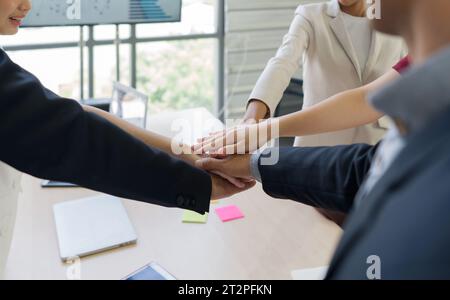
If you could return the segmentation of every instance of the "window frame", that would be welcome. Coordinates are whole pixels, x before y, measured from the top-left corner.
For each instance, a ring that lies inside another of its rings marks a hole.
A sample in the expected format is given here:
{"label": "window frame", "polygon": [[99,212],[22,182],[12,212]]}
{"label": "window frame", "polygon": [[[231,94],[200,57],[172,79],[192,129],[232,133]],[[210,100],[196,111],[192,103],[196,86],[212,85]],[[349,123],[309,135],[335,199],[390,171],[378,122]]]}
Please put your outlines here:
{"label": "window frame", "polygon": [[[94,50],[96,46],[118,45],[116,41],[120,41],[120,45],[130,45],[130,82],[132,87],[136,87],[137,81],[137,45],[141,43],[147,43],[167,41],[174,41],[212,39],[216,40],[216,94],[215,113],[221,120],[225,119],[223,109],[225,101],[225,88],[224,84],[225,60],[225,0],[217,0],[216,5],[216,30],[212,33],[205,33],[182,35],[172,35],[152,37],[137,37],[136,30],[136,24],[126,24],[116,25],[116,39],[97,40],[94,35],[94,28],[99,25],[93,25],[79,26],[80,37],[78,42],[60,42],[36,44],[28,44],[5,46],[4,51],[26,51],[55,49],[76,48],[80,48],[80,97],[81,101],[86,100],[85,89],[87,86],[87,98],[95,98],[95,87]],[[130,37],[123,39],[119,37],[119,30],[121,25],[125,25],[130,26]],[[87,58],[87,84],[85,78],[85,60]],[[116,50],[116,62],[119,62],[120,53]],[[85,40],[85,28],[87,28],[88,37]],[[84,55],[87,50],[87,57]]]}

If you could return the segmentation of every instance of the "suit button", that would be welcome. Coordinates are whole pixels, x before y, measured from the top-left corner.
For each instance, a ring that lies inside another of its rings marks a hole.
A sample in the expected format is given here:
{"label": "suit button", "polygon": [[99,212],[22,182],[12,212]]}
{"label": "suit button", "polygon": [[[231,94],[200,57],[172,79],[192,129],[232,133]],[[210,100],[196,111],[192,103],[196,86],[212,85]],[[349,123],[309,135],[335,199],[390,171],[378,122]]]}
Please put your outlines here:
{"label": "suit button", "polygon": [[185,205],[185,199],[184,197],[180,195],[180,196],[177,197],[176,202],[179,207],[184,207]]}

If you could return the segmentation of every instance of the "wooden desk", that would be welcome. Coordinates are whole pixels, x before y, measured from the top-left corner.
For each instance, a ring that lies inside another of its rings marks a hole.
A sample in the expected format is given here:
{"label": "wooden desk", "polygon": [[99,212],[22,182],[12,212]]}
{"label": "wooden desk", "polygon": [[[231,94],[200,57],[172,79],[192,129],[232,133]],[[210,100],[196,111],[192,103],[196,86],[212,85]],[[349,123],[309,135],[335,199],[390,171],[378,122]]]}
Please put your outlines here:
{"label": "wooden desk", "polygon": [[[290,201],[276,200],[264,194],[259,185],[252,190],[221,202],[217,205],[212,205],[212,212],[207,225],[182,224],[182,210],[164,208],[132,201],[123,201],[139,236],[138,245],[107,252],[81,259],[81,279],[120,279],[143,266],[153,261],[157,262],[179,279],[187,280],[214,279],[290,279],[292,270],[326,265],[330,259],[341,233],[340,229],[333,223],[328,221],[311,208]],[[23,192],[19,200],[19,207],[14,237],[10,255],[6,269],[6,279],[67,279],[72,266],[63,264],[60,260],[52,208],[54,204],[97,194],[94,192],[79,188],[69,189],[41,189],[40,180],[24,175],[23,182]],[[215,206],[237,204],[246,215],[245,219],[229,223],[221,223],[214,211]]]}
{"label": "wooden desk", "polygon": [[[291,270],[328,265],[341,234],[340,228],[317,213],[314,209],[290,201],[273,199],[265,194],[259,184],[253,189],[212,206],[208,224],[182,224],[183,211],[179,209],[171,209],[130,201],[123,201],[139,237],[138,245],[111,251],[81,259],[81,279],[120,279],[154,260],[179,279],[185,280],[218,279],[291,279]],[[79,188],[59,189],[41,189],[40,180],[24,175],[23,180],[23,192],[20,197],[14,237],[5,275],[7,279],[69,279],[75,266],[63,264],[60,259],[52,208],[55,203],[96,195],[94,192]],[[168,136],[175,135],[169,128],[173,120],[184,119],[193,124],[195,135],[191,137],[192,141],[212,130],[209,126],[219,121],[203,109],[199,109],[158,116],[150,118],[149,129]],[[223,224],[214,212],[215,207],[229,204],[237,204],[246,216],[245,219]]]}

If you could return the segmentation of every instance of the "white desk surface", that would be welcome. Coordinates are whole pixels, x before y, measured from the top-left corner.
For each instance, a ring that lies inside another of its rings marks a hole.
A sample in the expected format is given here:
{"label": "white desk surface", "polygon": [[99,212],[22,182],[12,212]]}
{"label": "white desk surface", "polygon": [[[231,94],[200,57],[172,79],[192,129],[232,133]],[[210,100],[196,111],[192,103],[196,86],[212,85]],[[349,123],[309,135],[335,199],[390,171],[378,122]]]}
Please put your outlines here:
{"label": "white desk surface", "polygon": [[[182,224],[183,211],[179,209],[169,209],[147,204],[124,200],[124,204],[135,227],[139,238],[137,245],[110,251],[81,259],[80,269],[81,279],[120,279],[151,262],[156,262],[180,280],[218,280],[249,279],[253,280],[276,279],[291,279],[291,272],[298,269],[311,268],[328,265],[341,234],[340,228],[323,217],[312,208],[291,201],[274,199],[263,193],[262,186],[258,185],[251,190],[222,201],[217,205],[212,205],[208,224]],[[73,266],[64,264],[60,260],[52,207],[55,203],[96,195],[94,192],[79,188],[59,189],[41,189],[39,179],[24,175],[22,182],[23,192],[19,199],[19,205],[14,236],[6,269],[6,279],[69,279],[67,274],[73,272]],[[245,219],[223,224],[214,212],[214,208],[235,203],[245,214]]]}
{"label": "white desk surface", "polygon": [[[258,186],[248,192],[220,202],[218,205],[213,205],[208,224],[182,224],[182,210],[164,208],[132,201],[123,201],[139,237],[138,245],[111,251],[81,259],[81,279],[120,279],[154,260],[179,279],[185,280],[218,279],[290,279],[293,270],[322,266],[328,264],[341,233],[340,229],[309,207],[289,201],[272,199],[263,192],[262,187]],[[79,188],[69,189],[41,189],[40,180],[24,175],[23,182],[24,191],[19,200],[19,208],[11,251],[6,269],[6,279],[67,279],[67,274],[71,268],[60,261],[52,208],[54,204],[97,194],[94,192]],[[228,223],[221,223],[214,211],[215,206],[237,204],[246,216],[244,219]]]}

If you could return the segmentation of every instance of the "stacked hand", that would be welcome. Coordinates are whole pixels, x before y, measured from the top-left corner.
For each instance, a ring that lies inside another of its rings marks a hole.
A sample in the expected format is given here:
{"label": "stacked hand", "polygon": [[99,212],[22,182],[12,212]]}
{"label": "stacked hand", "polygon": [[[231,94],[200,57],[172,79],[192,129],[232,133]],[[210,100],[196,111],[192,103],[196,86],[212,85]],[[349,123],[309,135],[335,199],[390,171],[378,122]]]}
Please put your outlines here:
{"label": "stacked hand", "polygon": [[211,200],[217,200],[225,198],[245,191],[251,188],[256,184],[254,180],[249,180],[243,181],[239,187],[227,180],[220,176],[216,175],[211,175],[212,181],[212,189]]}
{"label": "stacked hand", "polygon": [[197,145],[192,147],[194,153],[203,155],[201,159],[196,160],[195,165],[200,168],[212,173],[213,188],[212,199],[218,199],[230,196],[249,189],[255,185],[255,180],[252,178],[250,168],[250,155],[247,153],[252,153],[260,148],[273,138],[277,138],[277,133],[273,130],[275,127],[273,120],[268,120],[261,123],[247,122],[231,129],[213,133],[208,137],[200,139]]}
{"label": "stacked hand", "polygon": [[273,132],[274,127],[272,119],[256,124],[245,124],[223,131],[211,133],[209,137],[206,137],[199,140],[197,145],[193,146],[192,150],[196,153],[203,154],[208,154],[214,157],[225,157],[230,155],[252,153],[260,148],[273,138],[277,138],[277,134]]}
{"label": "stacked hand", "polygon": [[222,199],[247,190],[255,186],[256,182],[251,176],[250,167],[250,155],[237,155],[221,159],[206,157],[201,159],[196,162],[196,166],[212,174],[212,200]]}
{"label": "stacked hand", "polygon": [[201,159],[196,162],[196,166],[209,172],[221,174],[225,174],[228,176],[238,180],[242,182],[253,182],[255,178],[252,178],[250,167],[250,155],[236,155],[221,159],[209,157]]}
{"label": "stacked hand", "polygon": [[[212,183],[212,191],[211,200],[218,200],[242,192],[251,188],[255,185],[255,181],[248,176],[233,176],[238,173],[234,172],[226,173],[231,169],[228,164],[226,168],[221,166],[221,161],[206,157],[202,157],[195,155],[181,155],[180,157],[188,163],[208,171],[211,175]],[[223,162],[231,160],[230,159],[223,161]]]}

